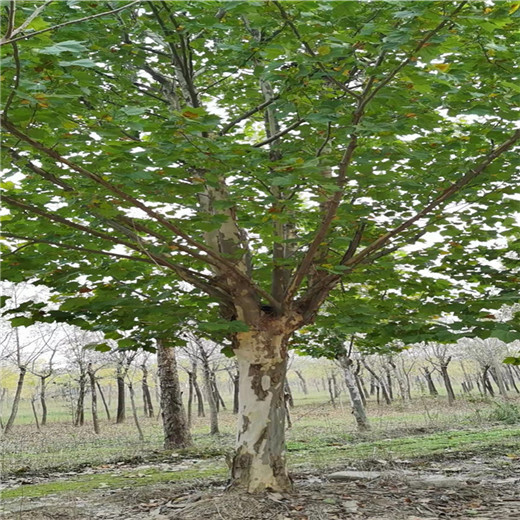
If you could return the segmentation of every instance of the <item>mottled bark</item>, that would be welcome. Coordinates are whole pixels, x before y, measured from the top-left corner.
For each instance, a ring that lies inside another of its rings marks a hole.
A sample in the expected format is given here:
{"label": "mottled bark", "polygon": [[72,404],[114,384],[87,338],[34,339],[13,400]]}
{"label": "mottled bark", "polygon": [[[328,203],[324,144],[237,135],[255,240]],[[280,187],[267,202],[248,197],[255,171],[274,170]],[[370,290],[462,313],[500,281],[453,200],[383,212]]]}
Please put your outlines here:
{"label": "mottled bark", "polygon": [[287,472],[285,456],[285,421],[286,415],[284,393],[284,386],[286,374],[287,354],[284,336],[275,332],[280,325],[273,320],[272,324],[265,324],[263,330],[259,330],[237,334],[237,343],[236,354],[238,362],[240,380],[239,384],[240,400],[239,420],[236,453],[232,463],[231,474],[232,484],[251,492],[258,492],[268,489],[279,491],[288,491],[293,487]]}
{"label": "mottled bark", "polygon": [[161,392],[160,402],[164,433],[165,438],[164,445],[166,449],[173,449],[184,448],[190,446],[192,442],[183,406],[174,347],[169,347],[167,339],[159,339],[157,352],[158,356],[158,373]]}

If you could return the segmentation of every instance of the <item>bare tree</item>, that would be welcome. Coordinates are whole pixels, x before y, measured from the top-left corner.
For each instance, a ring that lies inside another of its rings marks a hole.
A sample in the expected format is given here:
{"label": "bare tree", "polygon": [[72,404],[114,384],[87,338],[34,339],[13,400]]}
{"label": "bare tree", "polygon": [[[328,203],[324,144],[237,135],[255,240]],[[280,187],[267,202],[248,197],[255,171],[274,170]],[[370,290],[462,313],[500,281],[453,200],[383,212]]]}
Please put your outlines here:
{"label": "bare tree", "polygon": [[443,344],[434,342],[430,342],[423,345],[426,359],[434,368],[440,372],[447,394],[449,406],[453,405],[456,398],[450,376],[448,371],[448,367],[453,358],[451,353],[453,349],[453,345]]}
{"label": "bare tree", "polygon": [[[49,353],[51,342],[57,328],[56,326],[41,323],[28,326],[13,326],[3,317],[1,326],[4,330],[4,337],[1,346],[1,357],[3,361],[16,366],[18,373],[17,385],[11,408],[10,414],[4,429],[6,434],[11,431],[17,416],[24,386],[26,375],[29,367],[37,366],[37,362],[45,355]],[[10,301],[6,306],[8,310],[11,306],[16,307],[28,299],[34,299],[34,288],[28,284],[3,284],[2,288],[5,294],[10,297]],[[15,319],[20,321],[20,317]]]}
{"label": "bare tree", "polygon": [[355,338],[353,334],[347,346],[344,346],[343,352],[337,356],[338,365],[342,368],[345,384],[349,395],[352,408],[352,412],[355,418],[357,425],[359,431],[369,431],[371,428],[366,414],[365,405],[362,398],[356,378],[354,364],[354,342]]}

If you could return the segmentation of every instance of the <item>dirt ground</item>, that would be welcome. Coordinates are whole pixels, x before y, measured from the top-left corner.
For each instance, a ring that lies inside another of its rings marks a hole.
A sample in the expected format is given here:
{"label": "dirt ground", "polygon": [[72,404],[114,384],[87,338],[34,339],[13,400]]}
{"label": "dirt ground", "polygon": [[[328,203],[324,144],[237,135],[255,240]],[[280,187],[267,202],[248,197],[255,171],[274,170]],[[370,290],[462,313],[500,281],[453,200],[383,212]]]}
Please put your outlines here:
{"label": "dirt ground", "polygon": [[288,494],[268,493],[259,497],[225,490],[227,483],[207,480],[192,481],[188,483],[163,484],[119,489],[99,489],[77,496],[65,493],[30,499],[4,501],[2,518],[30,520],[70,520],[74,519],[119,520],[334,520],[346,519],[383,520],[483,519],[504,520],[520,518],[520,457],[470,453],[465,458],[445,456],[442,460],[385,462],[381,461],[364,462],[362,466],[338,467],[325,471],[300,472],[294,476],[295,492]]}

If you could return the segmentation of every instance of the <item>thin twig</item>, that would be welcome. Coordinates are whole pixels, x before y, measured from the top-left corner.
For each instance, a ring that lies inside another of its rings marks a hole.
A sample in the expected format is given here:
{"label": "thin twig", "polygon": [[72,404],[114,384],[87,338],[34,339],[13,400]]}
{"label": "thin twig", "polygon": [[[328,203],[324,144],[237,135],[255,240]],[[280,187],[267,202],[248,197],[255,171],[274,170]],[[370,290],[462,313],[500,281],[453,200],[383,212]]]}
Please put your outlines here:
{"label": "thin twig", "polygon": [[75,24],[116,13],[133,6],[139,4],[142,0],[136,0],[131,3],[113,10],[100,13],[73,20],[47,28],[43,29],[15,38],[7,40],[3,39],[0,42],[0,46],[8,44],[21,40],[27,39],[40,34],[56,30],[69,25]]}

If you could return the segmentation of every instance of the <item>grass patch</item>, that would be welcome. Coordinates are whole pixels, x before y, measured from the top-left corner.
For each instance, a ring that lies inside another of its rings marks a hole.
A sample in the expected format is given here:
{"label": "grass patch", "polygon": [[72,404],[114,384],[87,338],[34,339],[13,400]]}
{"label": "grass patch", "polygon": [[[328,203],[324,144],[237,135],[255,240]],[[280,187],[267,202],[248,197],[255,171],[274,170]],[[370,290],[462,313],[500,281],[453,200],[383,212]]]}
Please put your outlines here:
{"label": "grass patch", "polygon": [[34,498],[57,494],[70,493],[77,494],[90,492],[95,490],[118,489],[132,487],[150,486],[155,484],[221,477],[226,477],[227,468],[215,461],[210,463],[205,462],[204,467],[175,471],[156,469],[130,470],[84,475],[78,475],[77,477],[38,484],[23,485],[13,489],[2,490],[2,499]]}
{"label": "grass patch", "polygon": [[325,466],[337,463],[343,460],[354,460],[359,461],[371,459],[381,459],[385,460],[430,458],[440,455],[470,452],[476,450],[485,454],[487,448],[494,446],[503,451],[504,455],[512,451],[520,451],[520,428],[495,427],[484,430],[455,430],[425,435],[404,436],[400,438],[372,440],[361,442],[346,442],[342,444],[335,442],[324,445],[302,442],[296,443],[288,443],[289,458],[292,463]]}

